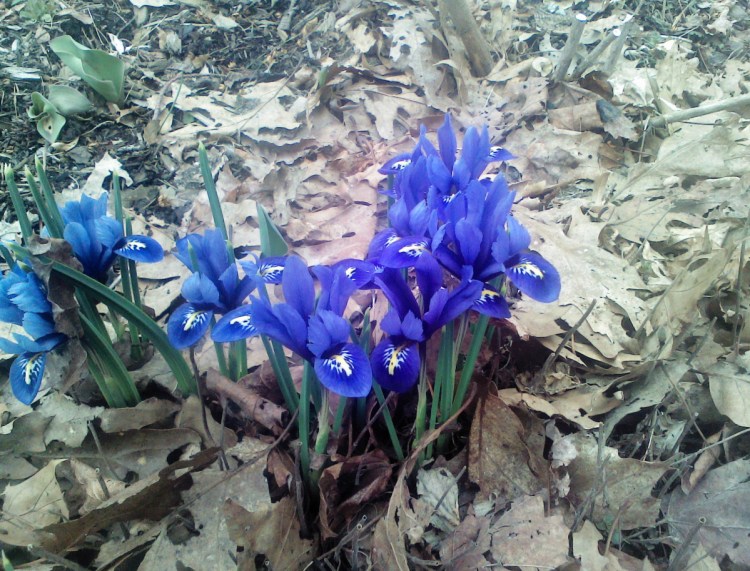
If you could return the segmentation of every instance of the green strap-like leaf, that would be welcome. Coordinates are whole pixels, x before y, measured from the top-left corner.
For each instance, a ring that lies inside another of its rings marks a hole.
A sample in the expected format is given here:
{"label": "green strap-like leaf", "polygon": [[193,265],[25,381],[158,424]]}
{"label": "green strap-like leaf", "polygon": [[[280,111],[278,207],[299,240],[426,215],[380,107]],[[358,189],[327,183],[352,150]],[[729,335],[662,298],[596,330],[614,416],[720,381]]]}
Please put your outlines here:
{"label": "green strap-like leaf", "polygon": [[172,346],[163,330],[146,314],[127,299],[87,276],[59,262],[51,261],[52,269],[68,279],[78,288],[84,291],[95,299],[113,308],[129,321],[135,323],[141,333],[152,342],[155,348],[164,358],[174,375],[180,391],[186,396],[197,392],[192,374],[181,353]]}
{"label": "green strap-like leaf", "polygon": [[258,201],[257,206],[257,212],[261,241],[261,248],[262,254],[266,257],[282,256],[286,255],[288,251],[288,247],[278,228],[273,222],[263,206]]}

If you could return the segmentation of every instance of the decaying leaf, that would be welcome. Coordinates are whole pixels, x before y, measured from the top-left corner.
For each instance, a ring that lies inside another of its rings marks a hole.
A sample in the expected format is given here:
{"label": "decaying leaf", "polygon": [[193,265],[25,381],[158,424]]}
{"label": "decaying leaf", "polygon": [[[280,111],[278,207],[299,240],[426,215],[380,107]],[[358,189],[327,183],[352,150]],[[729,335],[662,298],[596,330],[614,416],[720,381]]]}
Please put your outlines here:
{"label": "decaying leaf", "polygon": [[320,509],[321,531],[325,537],[335,537],[341,529],[345,525],[368,503],[380,496],[386,489],[392,474],[392,467],[384,452],[377,450],[366,455],[349,458],[325,468],[320,476]]}
{"label": "decaying leaf", "polygon": [[616,449],[604,446],[601,450],[595,438],[584,433],[576,433],[563,438],[571,440],[578,453],[567,468],[571,478],[569,499],[576,506],[582,506],[584,502],[590,502],[592,521],[598,525],[607,526],[616,521],[618,528],[627,530],[639,527],[649,527],[657,520],[659,513],[659,501],[651,493],[654,486],[670,466],[660,462],[647,462],[631,458],[620,458]]}
{"label": "decaying leaf", "polygon": [[487,394],[478,404],[472,424],[469,445],[469,478],[480,486],[479,498],[486,499],[492,494],[502,503],[524,495],[531,495],[546,487],[546,462],[541,455],[541,451],[531,448],[527,442],[528,438],[520,421],[507,404],[498,396]]}
{"label": "decaying leaf", "polygon": [[510,510],[503,514],[490,530],[492,537],[492,554],[495,560],[507,567],[517,566],[525,568],[555,568],[568,562],[568,538],[569,530],[565,524],[562,515],[546,516],[542,498],[538,496],[525,496],[515,500]]}
{"label": "decaying leaf", "polygon": [[300,539],[300,527],[296,511],[295,501],[290,497],[286,497],[274,504],[267,504],[251,512],[230,499],[225,502],[223,508],[230,538],[244,549],[238,568],[243,571],[255,570],[255,556],[263,556],[272,569],[287,569],[291,571],[304,569],[315,555],[315,546],[312,541]]}
{"label": "decaying leaf", "polygon": [[698,543],[710,554],[719,560],[727,556],[735,564],[741,566],[750,566],[750,544],[747,540],[747,523],[750,519],[750,460],[741,459],[712,470],[687,494],[678,488],[665,498],[664,508],[671,532],[677,540],[681,541],[694,534],[693,543]]}
{"label": "decaying leaf", "polygon": [[460,522],[458,499],[459,489],[455,478],[446,468],[438,468],[430,470],[421,469],[417,475],[417,490],[419,501],[429,506],[432,512],[430,524],[442,531],[448,533],[454,530]]}

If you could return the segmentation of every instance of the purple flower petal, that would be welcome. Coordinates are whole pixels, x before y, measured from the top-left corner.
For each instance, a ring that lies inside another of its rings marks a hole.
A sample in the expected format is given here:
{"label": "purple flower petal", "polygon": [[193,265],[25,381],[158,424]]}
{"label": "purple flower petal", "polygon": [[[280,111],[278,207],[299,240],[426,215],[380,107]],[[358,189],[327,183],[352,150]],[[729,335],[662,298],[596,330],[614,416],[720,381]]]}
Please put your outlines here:
{"label": "purple flower petal", "polygon": [[43,377],[46,362],[47,352],[40,353],[24,353],[18,356],[14,361],[10,370],[10,381],[12,390],[17,399],[26,405],[30,405],[36,396],[40,388]]}
{"label": "purple flower petal", "polygon": [[173,346],[178,349],[183,349],[191,346],[198,342],[204,335],[208,329],[213,315],[213,310],[207,309],[201,309],[191,304],[187,303],[182,305],[176,309],[170,317],[167,324],[167,329],[168,337]]}
{"label": "purple flower petal", "polygon": [[140,235],[131,235],[123,238],[117,243],[113,249],[115,253],[121,256],[134,261],[151,263],[160,261],[164,258],[164,253],[160,244],[152,238]]}
{"label": "purple flower petal", "polygon": [[378,344],[372,352],[370,362],[374,378],[383,388],[400,393],[405,392],[412,388],[418,380],[420,365],[419,349],[416,343],[405,341],[396,344],[391,338],[386,338]]}
{"label": "purple flower petal", "polygon": [[368,395],[372,386],[372,373],[369,360],[363,350],[357,345],[349,343],[339,346],[321,357],[314,359],[314,369],[319,380],[329,390],[342,396],[354,398],[363,397]]}
{"label": "purple flower petal", "polygon": [[211,337],[213,341],[221,343],[237,341],[251,337],[259,333],[253,322],[252,315],[252,307],[249,305],[243,305],[227,313],[216,323],[211,332]]}
{"label": "purple flower petal", "polygon": [[559,296],[561,285],[560,275],[551,263],[535,252],[526,252],[511,258],[506,264],[506,275],[521,292],[538,301],[545,302],[555,301]]}

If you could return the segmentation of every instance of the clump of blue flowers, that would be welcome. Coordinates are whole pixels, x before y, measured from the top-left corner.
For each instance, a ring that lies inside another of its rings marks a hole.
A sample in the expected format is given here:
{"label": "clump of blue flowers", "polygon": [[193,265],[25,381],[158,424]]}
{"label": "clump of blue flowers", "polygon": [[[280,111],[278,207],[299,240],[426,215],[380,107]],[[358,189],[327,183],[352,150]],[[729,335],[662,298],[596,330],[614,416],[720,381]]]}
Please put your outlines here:
{"label": "clump of blue flowers", "polygon": [[[396,156],[385,164],[379,172],[394,177],[393,187],[388,193],[394,201],[388,212],[390,227],[375,235],[368,253],[368,261],[386,268],[375,281],[394,307],[380,326],[388,335],[372,354],[374,377],[385,387],[402,392],[416,384],[419,361],[415,345],[425,341],[447,323],[470,309],[490,318],[508,318],[510,311],[505,295],[509,281],[524,294],[539,301],[550,302],[558,298],[561,285],[558,271],[539,254],[529,250],[531,239],[527,230],[510,214],[516,195],[510,191],[502,174],[480,179],[490,163],[512,159],[512,155],[500,147],[490,145],[487,127],[467,129],[460,154],[449,114],[444,122],[438,131],[439,150],[426,139],[423,131],[413,152]],[[420,304],[404,281],[402,273],[393,270],[406,268],[415,271]],[[447,279],[438,268],[438,263],[458,284],[450,291],[441,286]]]}
{"label": "clump of blue flowers", "polygon": [[43,377],[48,353],[67,341],[67,336],[56,331],[51,304],[48,299],[45,286],[27,263],[8,261],[12,265],[0,281],[0,321],[21,326],[27,334],[14,333],[14,341],[0,338],[0,349],[8,354],[17,355],[10,368],[10,381],[12,390],[17,399],[27,405],[31,404],[39,391]]}
{"label": "clump of blue flowers", "polygon": [[103,283],[108,282],[110,270],[118,256],[139,262],[157,262],[163,259],[163,250],[159,243],[149,237],[141,235],[124,235],[122,223],[107,214],[108,193],[104,193],[96,200],[84,194],[80,200],[66,203],[60,210],[64,226],[63,237],[72,246],[75,256],[81,263],[85,274]]}

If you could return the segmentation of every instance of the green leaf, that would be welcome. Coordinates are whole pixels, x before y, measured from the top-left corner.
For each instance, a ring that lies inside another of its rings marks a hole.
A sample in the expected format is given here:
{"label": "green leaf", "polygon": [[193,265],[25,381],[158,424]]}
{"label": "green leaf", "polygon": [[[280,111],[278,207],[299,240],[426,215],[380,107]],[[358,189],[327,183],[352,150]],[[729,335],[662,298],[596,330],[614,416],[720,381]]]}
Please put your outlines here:
{"label": "green leaf", "polygon": [[263,255],[267,257],[280,256],[286,255],[288,251],[288,247],[278,228],[273,222],[263,206],[258,201],[257,206],[257,213],[261,239],[261,250]]}
{"label": "green leaf", "polygon": [[153,343],[154,347],[163,357],[172,371],[179,388],[185,396],[196,393],[195,382],[191,371],[180,352],[175,349],[169,341],[165,332],[146,314],[127,299],[93,279],[57,261],[51,261],[52,269],[71,281],[77,287],[93,298],[115,309],[118,313],[137,326],[140,332]]}
{"label": "green leaf", "polygon": [[103,51],[89,48],[75,41],[68,35],[53,39],[50,43],[50,47],[59,57],[70,68],[98,93],[108,101],[115,103],[120,102],[123,94],[124,64],[117,58]]}
{"label": "green leaf", "polygon": [[75,89],[71,87],[62,85],[51,85],[48,90],[48,101],[56,108],[57,112],[66,117],[70,117],[72,115],[85,113],[92,109],[92,103],[85,96]]}
{"label": "green leaf", "polygon": [[55,106],[48,100],[38,92],[32,92],[32,106],[27,112],[30,118],[36,121],[38,133],[49,142],[53,143],[57,140],[62,129],[66,122],[65,117],[59,113]]}
{"label": "green leaf", "polygon": [[14,209],[19,222],[24,242],[27,242],[32,234],[32,229],[30,221],[27,215],[26,209],[17,187],[15,180],[14,170],[9,166],[5,166],[4,171],[4,175]]}
{"label": "green leaf", "polygon": [[0,552],[2,556],[3,570],[6,571],[14,571],[14,568],[10,561],[6,556],[3,550],[2,552]]}

